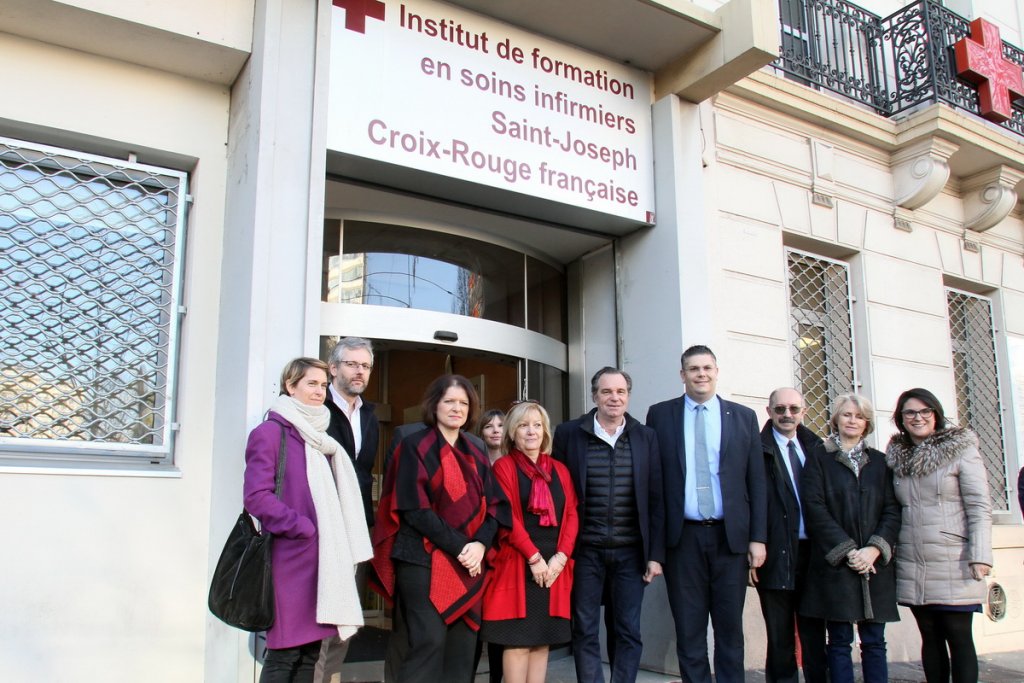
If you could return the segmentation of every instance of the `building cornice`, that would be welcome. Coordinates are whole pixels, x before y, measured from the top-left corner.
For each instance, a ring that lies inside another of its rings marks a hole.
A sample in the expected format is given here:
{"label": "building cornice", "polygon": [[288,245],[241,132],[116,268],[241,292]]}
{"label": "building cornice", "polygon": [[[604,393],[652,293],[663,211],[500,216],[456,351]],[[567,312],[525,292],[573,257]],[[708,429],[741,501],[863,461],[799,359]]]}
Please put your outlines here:
{"label": "building cornice", "polygon": [[888,152],[893,155],[932,138],[940,138],[956,146],[958,150],[948,158],[951,174],[958,177],[970,176],[996,166],[1006,166],[1024,171],[1024,139],[980,118],[940,104],[932,104],[899,118],[888,119],[863,106],[815,90],[762,69],[748,76],[727,89],[729,93],[758,103],[796,118]]}

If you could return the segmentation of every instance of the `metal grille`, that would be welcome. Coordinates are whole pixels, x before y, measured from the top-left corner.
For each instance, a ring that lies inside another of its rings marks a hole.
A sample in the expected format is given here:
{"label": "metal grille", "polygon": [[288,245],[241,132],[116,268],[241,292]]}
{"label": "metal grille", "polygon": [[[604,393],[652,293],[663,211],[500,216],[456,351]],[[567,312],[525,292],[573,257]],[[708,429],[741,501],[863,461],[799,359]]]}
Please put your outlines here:
{"label": "metal grille", "polygon": [[804,423],[816,433],[827,434],[830,401],[839,394],[855,390],[855,381],[851,299],[849,285],[849,270],[847,264],[793,250],[787,250],[791,337],[793,345],[793,363],[796,375],[796,387],[803,393],[807,410]]}
{"label": "metal grille", "polygon": [[170,412],[177,327],[177,294],[183,225],[184,174],[110,159],[80,155],[0,138],[0,448],[6,450],[87,454],[166,456],[170,449]]}
{"label": "metal grille", "polygon": [[881,80],[883,55],[880,51],[880,23],[877,16],[854,4],[840,0],[809,2],[805,0],[779,0],[781,29],[780,61],[785,71],[805,84],[823,87],[856,100],[882,107],[885,100],[884,80]]}
{"label": "metal grille", "polygon": [[[869,106],[881,115],[890,117],[923,104],[939,102],[977,114],[980,110],[978,87],[957,76],[952,46],[969,32],[969,21],[943,6],[941,0],[918,0],[883,18],[845,0],[780,0],[780,56],[773,65],[788,77],[810,87],[826,89]],[[1011,119],[998,125],[1024,136],[1024,101],[1013,102]],[[1003,41],[1003,56],[1013,63],[1024,66],[1024,51]]]}
{"label": "metal grille", "polygon": [[958,416],[960,424],[972,428],[979,437],[981,454],[986,466],[994,511],[1009,511],[1009,506],[1000,394],[995,348],[995,336],[991,301],[986,298],[947,288],[947,302],[952,350]]}

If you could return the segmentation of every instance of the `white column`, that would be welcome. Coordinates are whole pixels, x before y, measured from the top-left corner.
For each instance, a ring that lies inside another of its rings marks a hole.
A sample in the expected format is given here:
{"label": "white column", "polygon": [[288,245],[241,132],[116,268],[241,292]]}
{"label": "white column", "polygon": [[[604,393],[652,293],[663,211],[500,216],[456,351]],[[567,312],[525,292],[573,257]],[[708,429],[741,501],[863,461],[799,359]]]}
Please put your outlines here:
{"label": "white column", "polygon": [[[320,273],[309,274],[310,250],[319,243],[322,226],[324,148],[318,122],[326,113],[316,111],[318,14],[325,4],[299,0],[257,0],[255,8],[252,56],[232,89],[228,146],[228,175],[222,267],[222,290],[219,347],[209,351],[217,354],[216,409],[211,488],[210,571],[216,561],[230,525],[240,510],[245,439],[249,430],[259,422],[277,390],[278,376],[285,362],[294,356],[315,354],[315,322],[308,319],[319,290],[311,291]],[[212,617],[208,617],[205,679],[211,681],[252,681],[254,668],[251,636],[225,626]]]}
{"label": "white column", "polygon": [[655,162],[656,226],[623,238],[620,249],[618,293],[620,299],[622,356],[624,367],[634,378],[633,405],[635,414],[642,418],[650,404],[681,393],[682,387],[678,374],[680,354],[685,346],[696,343],[713,343],[712,302],[709,293],[709,255],[711,249],[707,229],[700,106],[681,102],[676,96],[668,96],[655,103],[653,110]]}
{"label": "white column", "polygon": [[[653,106],[655,164],[656,226],[624,238],[620,244],[617,293],[620,301],[621,326],[619,332],[623,365],[633,378],[631,413],[642,421],[650,404],[681,394],[683,389],[678,372],[680,354],[685,347],[696,342],[713,344],[709,265],[711,249],[707,229],[700,106],[681,102],[676,96],[666,96]],[[658,580],[645,591],[642,622],[644,649],[642,668],[678,673],[675,632],[663,580]]]}

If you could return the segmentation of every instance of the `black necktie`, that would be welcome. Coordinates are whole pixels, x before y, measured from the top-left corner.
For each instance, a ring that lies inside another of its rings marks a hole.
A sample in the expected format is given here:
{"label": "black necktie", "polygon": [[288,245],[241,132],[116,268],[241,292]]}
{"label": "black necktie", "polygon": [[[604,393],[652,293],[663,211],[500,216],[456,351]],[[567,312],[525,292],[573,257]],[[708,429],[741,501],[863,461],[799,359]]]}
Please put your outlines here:
{"label": "black necktie", "polygon": [[802,466],[798,451],[797,451],[794,440],[788,440],[788,455],[792,471],[794,486],[794,490],[799,498],[799,483],[802,471]]}

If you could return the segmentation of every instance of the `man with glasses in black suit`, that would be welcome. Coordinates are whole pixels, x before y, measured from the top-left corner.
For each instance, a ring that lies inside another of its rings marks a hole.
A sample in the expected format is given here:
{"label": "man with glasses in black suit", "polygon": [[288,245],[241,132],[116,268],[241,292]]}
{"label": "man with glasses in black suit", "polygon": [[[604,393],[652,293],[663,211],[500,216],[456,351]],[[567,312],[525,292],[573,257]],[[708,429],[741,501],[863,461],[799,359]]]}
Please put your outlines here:
{"label": "man with glasses in black suit", "polygon": [[806,459],[822,439],[802,424],[806,409],[802,394],[792,387],[775,389],[770,395],[767,410],[769,418],[761,432],[768,492],[767,517],[767,557],[761,568],[749,570],[751,582],[757,589],[767,632],[766,682],[771,683],[799,683],[795,632],[799,632],[804,680],[808,683],[826,682],[825,627],[824,620],[797,615],[797,611],[807,576],[809,545],[802,516],[800,493],[800,476]]}

